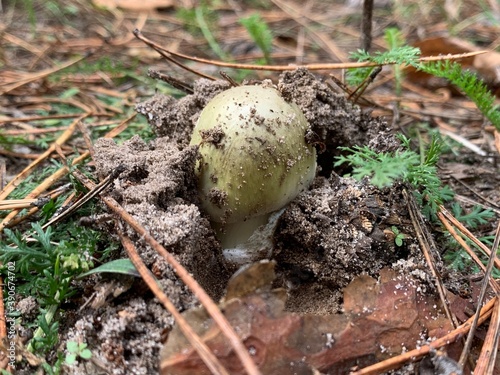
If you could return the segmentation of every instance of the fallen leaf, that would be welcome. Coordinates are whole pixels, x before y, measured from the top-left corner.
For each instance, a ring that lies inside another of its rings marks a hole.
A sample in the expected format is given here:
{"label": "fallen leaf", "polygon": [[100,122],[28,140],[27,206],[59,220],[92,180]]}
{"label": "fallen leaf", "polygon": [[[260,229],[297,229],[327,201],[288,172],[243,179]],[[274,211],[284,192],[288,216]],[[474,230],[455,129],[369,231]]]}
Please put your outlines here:
{"label": "fallen leaf", "polygon": [[[453,329],[438,307],[438,303],[433,297],[419,294],[417,281],[389,270],[381,270],[379,281],[365,275],[359,276],[346,287],[344,293],[344,313],[326,316],[307,314],[302,315],[284,311],[285,294],[280,291],[265,290],[258,282],[259,291],[228,300],[220,306],[227,319],[237,332],[263,374],[312,374],[317,370],[326,373],[348,373],[352,366],[370,364],[416,346],[418,341],[431,337],[440,337]],[[179,329],[175,327],[161,353],[161,375],[210,374],[209,370],[187,342]],[[185,313],[185,318],[231,374],[237,375],[245,372],[238,358],[225,337],[202,308]]]}
{"label": "fallen leaf", "polygon": [[[434,56],[450,54],[459,54],[478,51],[482,49],[473,44],[458,38],[446,37],[435,37],[419,41],[413,44],[414,47],[418,47],[421,51],[421,56]],[[458,61],[464,69],[468,69],[477,72],[480,77],[491,87],[497,87],[500,83],[500,53],[492,51],[488,53],[461,59]],[[443,87],[451,86],[447,80],[431,76],[421,71],[417,71],[413,68],[408,68],[407,73],[408,79],[425,87],[435,89]]]}

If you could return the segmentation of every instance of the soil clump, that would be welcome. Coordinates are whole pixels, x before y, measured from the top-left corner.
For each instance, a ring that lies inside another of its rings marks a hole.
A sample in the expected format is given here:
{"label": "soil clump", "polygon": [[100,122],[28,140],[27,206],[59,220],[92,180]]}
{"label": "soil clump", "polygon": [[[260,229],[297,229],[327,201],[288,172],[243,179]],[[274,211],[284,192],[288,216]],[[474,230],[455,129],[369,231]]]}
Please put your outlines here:
{"label": "soil clump", "polygon": [[[381,190],[361,181],[340,177],[333,169],[334,157],[340,154],[338,146],[368,145],[378,151],[393,151],[400,146],[384,120],[371,117],[352,104],[340,93],[305,69],[281,74],[276,86],[286,100],[292,100],[301,108],[324,151],[318,156],[319,172],[311,187],[290,203],[279,220],[273,237],[277,279],[274,286],[287,288],[289,296],[286,308],[290,312],[328,314],[342,312],[342,291],[357,275],[366,274],[376,278],[380,270],[385,267],[416,276],[422,281],[422,291],[431,286],[426,267],[417,244],[401,192],[404,186]],[[99,139],[95,145],[95,159],[98,175],[103,178],[119,167],[125,170],[115,181],[111,195],[168,250],[175,254],[179,260],[216,301],[221,298],[233,268],[223,259],[221,247],[207,217],[199,208],[194,171],[198,148],[188,145],[192,131],[201,110],[213,96],[230,87],[228,82],[202,79],[194,82],[193,93],[177,100],[159,93],[137,107],[137,111],[146,117],[158,138],[148,144],[136,136],[119,146],[109,139]],[[88,306],[71,329],[74,336],[102,349],[97,359],[116,374],[149,374],[158,372],[159,351],[164,341],[162,334],[173,326],[172,318],[143,287],[133,287],[128,292],[129,298],[112,298],[96,311]],[[198,303],[168,265],[134,233],[124,227],[128,236],[136,243],[142,258],[178,309],[186,311]],[[390,228],[395,225],[406,236],[403,246],[396,246]]]}

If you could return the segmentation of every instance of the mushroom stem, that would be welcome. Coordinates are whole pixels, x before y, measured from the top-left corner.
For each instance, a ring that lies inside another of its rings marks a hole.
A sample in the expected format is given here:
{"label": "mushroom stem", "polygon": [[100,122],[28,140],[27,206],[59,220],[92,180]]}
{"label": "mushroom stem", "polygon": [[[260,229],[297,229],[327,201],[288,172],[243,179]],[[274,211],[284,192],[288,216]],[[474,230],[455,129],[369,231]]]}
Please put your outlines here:
{"label": "mushroom stem", "polygon": [[223,224],[215,222],[211,222],[216,232],[219,240],[223,249],[235,248],[238,245],[246,242],[255,231],[259,227],[267,224],[270,214],[266,214],[250,218],[249,218],[244,221],[232,223]]}
{"label": "mushroom stem", "polygon": [[[272,257],[274,245],[273,242],[273,235],[277,225],[278,225],[278,220],[285,210],[283,207],[282,209],[272,213],[268,217],[267,222],[256,229],[245,242],[239,243],[235,246],[229,248],[223,247],[223,254],[228,265],[239,268],[242,265],[262,260],[263,259],[269,259]],[[240,241],[244,239],[240,238],[235,241]],[[239,228],[235,228],[236,232]]]}

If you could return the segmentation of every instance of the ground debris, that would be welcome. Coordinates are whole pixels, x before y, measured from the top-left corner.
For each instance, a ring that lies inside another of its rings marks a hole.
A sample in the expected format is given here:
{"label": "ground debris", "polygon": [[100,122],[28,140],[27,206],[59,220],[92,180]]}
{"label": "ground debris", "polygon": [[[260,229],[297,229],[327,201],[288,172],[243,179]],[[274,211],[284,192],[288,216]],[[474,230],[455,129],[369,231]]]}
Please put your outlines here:
{"label": "ground debris", "polygon": [[[260,284],[257,291],[229,300],[221,305],[226,317],[241,337],[263,374],[313,374],[315,370],[328,374],[347,374],[352,366],[363,366],[400,353],[423,343],[429,338],[441,337],[452,329],[451,325],[441,312],[436,299],[417,292],[419,282],[411,277],[402,276],[391,270],[384,268],[378,281],[368,275],[362,275],[353,280],[344,290],[344,313],[322,316],[314,314],[300,314],[285,312],[285,292],[263,288]],[[186,342],[178,328],[174,328],[161,355],[161,374],[211,374],[196,353]],[[225,337],[209,318],[203,309],[194,309],[185,314],[188,321],[232,375],[246,373]],[[249,278],[242,278],[246,283]]]}

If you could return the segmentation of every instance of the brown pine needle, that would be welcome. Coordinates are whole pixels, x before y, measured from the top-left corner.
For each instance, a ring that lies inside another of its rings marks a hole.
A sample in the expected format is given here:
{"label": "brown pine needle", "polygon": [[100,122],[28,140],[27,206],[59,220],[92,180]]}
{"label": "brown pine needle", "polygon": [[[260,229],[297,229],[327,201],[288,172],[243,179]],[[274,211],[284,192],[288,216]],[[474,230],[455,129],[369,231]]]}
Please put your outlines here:
{"label": "brown pine needle", "polygon": [[489,326],[480,355],[477,361],[477,365],[474,369],[474,374],[494,374],[495,361],[498,353],[500,322],[500,303],[498,300],[493,309],[492,317],[490,321]]}
{"label": "brown pine needle", "polygon": [[[495,239],[492,248],[489,261],[485,273],[485,278],[483,282],[477,304],[478,305],[477,310],[481,307],[486,296],[488,284],[488,279],[489,279],[495,263],[496,255],[497,250],[500,242],[500,223],[499,223],[496,230]],[[464,365],[470,350],[479,318],[479,311],[477,311],[475,315],[473,323],[470,330],[460,358],[459,362],[463,367]],[[499,293],[497,288],[495,290],[498,298]],[[499,328],[494,328],[496,331]],[[481,374],[481,371],[476,373]]]}
{"label": "brown pine needle", "polygon": [[[297,69],[299,67],[303,67],[309,70],[329,70],[380,66],[381,64],[369,62],[334,63],[325,63],[298,65],[264,65],[244,64],[224,62],[223,61],[200,58],[172,51],[168,50],[142,35],[140,31],[136,29],[133,34],[146,44],[160,53],[162,52],[169,55],[168,58],[162,54],[166,58],[171,61],[173,56],[191,61],[217,66],[237,69],[275,71],[288,71]],[[488,50],[482,50],[473,52],[458,54],[451,54],[440,56],[421,57],[416,61],[425,62],[452,60],[456,60],[488,53]],[[384,65],[396,64],[394,62],[389,62]],[[175,64],[181,64],[175,60]]]}
{"label": "brown pine needle", "polygon": [[8,81],[0,85],[0,95],[4,95],[18,88],[37,80],[41,79],[66,68],[79,62],[86,58],[86,56],[82,56],[54,68],[50,68],[39,72],[32,73],[28,73],[24,74],[22,78],[18,79],[18,77],[12,81]]}
{"label": "brown pine needle", "polygon": [[[25,198],[33,199],[39,196],[58,180],[66,175],[69,171],[66,166],[58,170],[46,179],[34,190]],[[16,215],[19,213],[20,209],[15,209],[7,215],[0,224],[0,232],[5,227],[10,227],[18,223],[38,211],[37,207],[31,209],[29,213],[21,218],[16,218]],[[124,120],[116,127],[109,131],[104,137],[111,138],[115,137],[127,128],[129,122],[136,117],[136,113],[134,113]],[[78,164],[90,156],[90,152],[86,151],[72,161],[72,165],[76,165]]]}
{"label": "brown pine needle", "polygon": [[[439,206],[439,211],[462,233],[479,247],[483,253],[489,257],[491,256],[490,249],[480,241],[461,223],[443,206]],[[500,271],[500,260],[497,256],[494,260],[496,268]]]}
{"label": "brown pine needle", "polygon": [[[360,370],[351,372],[350,375],[373,375],[383,373],[389,370],[397,368],[408,362],[414,362],[426,355],[428,355],[431,349],[438,349],[451,343],[462,337],[464,334],[468,332],[475,317],[472,317],[451,332],[427,345],[421,347],[407,352],[395,357],[385,360],[364,368]],[[493,307],[498,301],[497,297],[495,297],[486,304],[480,311],[478,322],[480,324],[487,320],[492,313]]]}
{"label": "brown pine needle", "polygon": [[33,205],[37,200],[38,199],[12,199],[8,200],[1,200],[0,203],[0,210],[10,210],[28,208],[32,207]]}
{"label": "brown pine needle", "polygon": [[407,205],[414,228],[421,248],[427,263],[430,269],[441,300],[442,306],[448,319],[449,319],[453,327],[458,327],[458,322],[450,310],[448,301],[446,295],[446,291],[442,283],[441,278],[435,266],[434,254],[437,252],[436,246],[422,219],[420,210],[418,209],[414,200],[413,195],[408,194],[406,190],[403,190],[403,195],[407,203]]}
{"label": "brown pine needle", "polygon": [[[455,229],[451,224],[449,220],[441,212],[437,213],[439,219],[448,231],[452,236],[463,248],[476,264],[480,268],[485,272],[486,271],[486,267],[476,254],[459,234],[455,230]],[[490,284],[492,288],[498,292],[500,288],[494,279],[490,277]]]}
{"label": "brown pine needle", "polygon": [[194,331],[193,329],[176,308],[164,292],[160,288],[150,270],[146,267],[131,240],[119,229],[119,235],[122,243],[130,259],[141,275],[141,276],[156,297],[165,307],[171,314],[186,338],[195,349],[209,369],[215,375],[229,375],[229,373],[198,335]]}
{"label": "brown pine needle", "polygon": [[[65,143],[73,134],[77,126],[78,122],[82,120],[90,114],[88,113],[81,115],[76,119],[72,123],[54,143],[38,158],[34,161],[12,180],[5,187],[0,193],[0,200],[6,198],[21,182],[25,180],[27,176],[31,174],[38,165],[44,160],[54,151],[56,147],[61,145]],[[4,227],[0,224],[0,230]],[[29,196],[25,198],[35,198],[30,196]]]}

